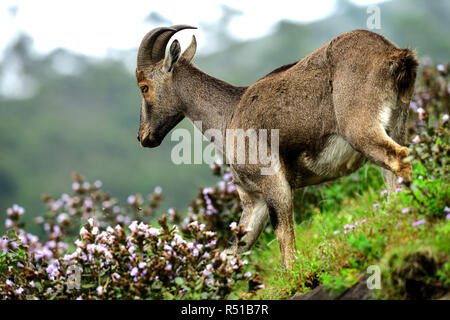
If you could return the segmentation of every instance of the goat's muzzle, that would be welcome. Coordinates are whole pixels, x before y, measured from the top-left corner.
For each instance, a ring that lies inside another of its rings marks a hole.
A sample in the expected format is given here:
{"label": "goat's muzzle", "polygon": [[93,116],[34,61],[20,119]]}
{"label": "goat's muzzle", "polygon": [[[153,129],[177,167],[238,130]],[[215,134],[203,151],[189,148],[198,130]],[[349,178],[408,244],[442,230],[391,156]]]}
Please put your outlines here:
{"label": "goat's muzzle", "polygon": [[142,147],[151,148],[157,147],[161,144],[161,140],[156,138],[151,134],[150,134],[143,138],[143,139],[138,136],[138,140],[141,144]]}

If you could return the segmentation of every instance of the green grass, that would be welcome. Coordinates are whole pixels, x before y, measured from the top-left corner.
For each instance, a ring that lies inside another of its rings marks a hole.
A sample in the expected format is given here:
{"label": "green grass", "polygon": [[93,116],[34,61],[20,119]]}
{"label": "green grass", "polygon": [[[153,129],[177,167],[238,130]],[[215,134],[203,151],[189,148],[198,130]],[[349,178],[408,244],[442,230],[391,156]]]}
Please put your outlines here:
{"label": "green grass", "polygon": [[[278,244],[273,233],[264,233],[250,256],[251,264],[256,272],[262,276],[265,288],[254,294],[244,294],[244,288],[240,288],[242,298],[263,299],[281,299],[305,293],[319,285],[323,285],[334,293],[339,293],[355,284],[371,265],[378,265],[381,269],[382,290],[375,290],[373,297],[380,299],[398,299],[410,297],[410,293],[404,288],[408,272],[415,276],[415,280],[442,288],[449,288],[450,268],[448,261],[450,249],[450,219],[445,219],[444,207],[448,205],[449,195],[448,182],[440,179],[427,177],[420,179],[416,178],[411,188],[414,194],[408,189],[393,194],[389,197],[380,193],[384,186],[376,167],[369,166],[356,175],[320,189],[321,197],[330,201],[319,201],[318,206],[311,206],[301,215],[308,217],[296,225],[296,243],[298,251],[298,259],[290,271],[282,270]],[[423,279],[414,274],[414,268],[408,270],[408,261],[415,255],[425,255],[433,266]],[[413,223],[422,219],[427,221],[414,227]],[[358,224],[352,229],[344,229],[344,225],[353,225]],[[360,177],[359,183],[354,182],[355,176]],[[416,176],[423,172],[417,170]]]}

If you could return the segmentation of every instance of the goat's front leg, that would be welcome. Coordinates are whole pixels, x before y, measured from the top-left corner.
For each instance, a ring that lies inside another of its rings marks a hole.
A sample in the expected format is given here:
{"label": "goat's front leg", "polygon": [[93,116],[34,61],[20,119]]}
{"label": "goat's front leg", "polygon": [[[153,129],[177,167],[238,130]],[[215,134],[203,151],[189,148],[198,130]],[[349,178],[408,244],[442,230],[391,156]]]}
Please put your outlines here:
{"label": "goat's front leg", "polygon": [[[406,146],[406,124],[408,116],[409,110],[408,105],[401,102],[397,102],[397,108],[394,109],[389,124],[388,122],[389,131],[388,135],[397,143],[401,146]],[[394,173],[387,169],[380,167],[383,179],[389,191],[389,194],[392,195],[394,191],[397,186],[396,177]]]}
{"label": "goat's front leg", "polygon": [[236,185],[238,191],[243,209],[240,220],[239,226],[243,225],[247,232],[241,240],[245,244],[241,246],[237,245],[236,239],[230,240],[230,246],[227,250],[227,252],[234,255],[243,253],[251,249],[261,233],[265,226],[268,218],[268,212],[266,203],[261,193],[251,193]]}
{"label": "goat's front leg", "polygon": [[266,176],[262,185],[263,195],[268,207],[270,220],[275,232],[280,249],[282,263],[285,268],[290,269],[297,258],[295,255],[296,251],[293,214],[292,195],[291,188],[286,179],[282,171],[278,171],[275,175]]}

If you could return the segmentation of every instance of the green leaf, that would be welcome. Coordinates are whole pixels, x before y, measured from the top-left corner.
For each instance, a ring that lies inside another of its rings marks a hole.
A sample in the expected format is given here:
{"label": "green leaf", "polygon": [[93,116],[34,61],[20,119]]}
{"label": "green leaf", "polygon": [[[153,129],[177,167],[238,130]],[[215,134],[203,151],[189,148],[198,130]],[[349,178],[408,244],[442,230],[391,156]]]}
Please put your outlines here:
{"label": "green leaf", "polygon": [[182,285],[184,283],[184,279],[180,277],[176,277],[175,280],[174,280],[177,285]]}

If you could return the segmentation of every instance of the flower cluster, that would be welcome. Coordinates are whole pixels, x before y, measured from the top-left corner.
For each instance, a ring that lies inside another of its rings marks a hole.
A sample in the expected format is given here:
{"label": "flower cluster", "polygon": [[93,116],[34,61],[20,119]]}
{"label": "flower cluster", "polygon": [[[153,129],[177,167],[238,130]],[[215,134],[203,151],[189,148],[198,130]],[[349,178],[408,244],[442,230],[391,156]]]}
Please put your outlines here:
{"label": "flower cluster", "polygon": [[433,176],[444,177],[448,176],[448,168],[445,164],[448,158],[449,152],[448,136],[449,138],[448,126],[450,103],[450,74],[448,65],[441,65],[433,66],[425,61],[418,83],[415,90],[414,96],[410,103],[410,118],[408,130],[408,137],[410,137],[411,149],[411,157],[424,168],[426,172]]}
{"label": "flower cluster", "polygon": [[220,246],[225,246],[227,242],[233,235],[234,230],[227,227],[239,218],[242,209],[241,208],[238,192],[232,182],[232,176],[227,167],[220,161],[216,161],[211,167],[213,173],[221,179],[215,187],[203,188],[200,189],[196,200],[191,203],[189,207],[189,214],[184,220],[181,226],[182,231],[186,233],[187,226],[193,222],[197,222],[201,226],[207,230],[214,230],[217,234]]}
{"label": "flower cluster", "polygon": [[[365,218],[360,221],[361,222],[356,222],[352,224],[345,224],[343,228],[344,228],[344,230],[342,234],[345,236],[346,234],[350,232],[350,230],[354,229],[359,225],[360,225],[364,224],[367,220]],[[336,235],[337,235],[341,233],[341,230],[336,230],[332,233]]]}
{"label": "flower cluster", "polygon": [[[245,269],[247,261],[234,257],[230,257],[221,249],[216,232],[207,229],[204,224],[194,221],[186,224],[182,235],[178,225],[168,225],[177,215],[176,210],[170,210],[169,215],[164,215],[158,221],[158,225],[149,224],[141,217],[136,217],[136,213],[142,211],[143,201],[141,195],[129,196],[127,207],[120,207],[117,201],[107,195],[100,189],[101,183],[90,184],[77,176],[73,186],[74,196],[64,195],[55,200],[48,196],[43,197],[51,210],[36,221],[43,226],[47,238],[43,240],[23,230],[21,220],[24,209],[16,205],[7,210],[7,233],[0,242],[0,295],[5,299],[187,299],[222,299],[226,297],[238,281],[247,279],[250,275]],[[155,209],[161,197],[161,190],[157,189],[150,197],[149,209]],[[239,238],[245,233],[235,229],[234,234]]]}

